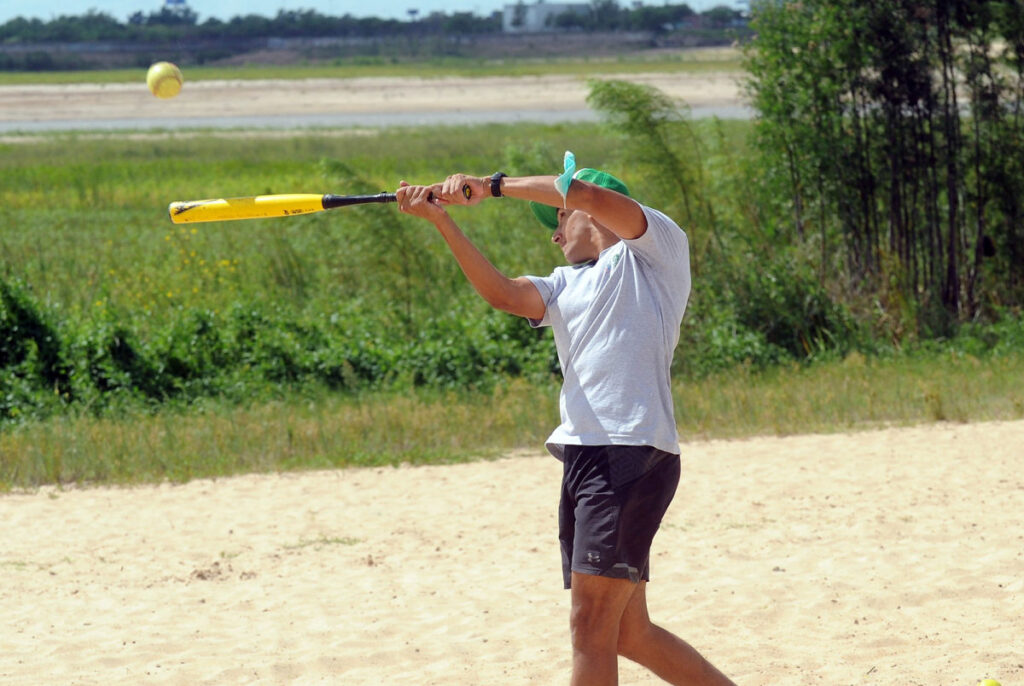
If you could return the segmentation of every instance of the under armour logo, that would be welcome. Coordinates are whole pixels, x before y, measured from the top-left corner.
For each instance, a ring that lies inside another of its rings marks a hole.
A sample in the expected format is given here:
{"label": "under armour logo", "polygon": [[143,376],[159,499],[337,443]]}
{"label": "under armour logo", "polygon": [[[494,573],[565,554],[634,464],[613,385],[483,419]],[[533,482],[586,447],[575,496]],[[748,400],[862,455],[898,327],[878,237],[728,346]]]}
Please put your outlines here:
{"label": "under armour logo", "polygon": [[592,564],[596,564],[600,563],[601,559],[600,554],[595,552],[588,552],[586,556],[587,562]]}

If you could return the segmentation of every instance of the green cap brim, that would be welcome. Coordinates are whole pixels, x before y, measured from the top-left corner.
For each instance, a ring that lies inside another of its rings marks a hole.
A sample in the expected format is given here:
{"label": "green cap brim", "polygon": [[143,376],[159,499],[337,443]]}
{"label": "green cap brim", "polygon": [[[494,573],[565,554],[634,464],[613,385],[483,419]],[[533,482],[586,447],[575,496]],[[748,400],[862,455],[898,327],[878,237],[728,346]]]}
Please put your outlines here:
{"label": "green cap brim", "polygon": [[534,216],[539,220],[542,225],[552,230],[557,229],[558,223],[557,212],[559,211],[554,207],[531,201],[529,204]]}
{"label": "green cap brim", "polygon": [[[627,196],[631,196],[628,188],[621,180],[605,172],[588,168],[583,168],[576,172],[573,178],[595,184],[615,191]],[[530,201],[530,207],[533,213],[542,225],[552,230],[558,229],[558,208]]]}

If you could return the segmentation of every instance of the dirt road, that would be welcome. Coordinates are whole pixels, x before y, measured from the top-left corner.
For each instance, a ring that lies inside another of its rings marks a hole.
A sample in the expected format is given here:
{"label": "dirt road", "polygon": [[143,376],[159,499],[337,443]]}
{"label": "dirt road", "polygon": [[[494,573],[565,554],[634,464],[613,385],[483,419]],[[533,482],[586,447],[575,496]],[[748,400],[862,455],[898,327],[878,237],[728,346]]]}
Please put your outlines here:
{"label": "dirt road", "polygon": [[[574,75],[552,75],[529,77],[479,77],[317,79],[295,80],[244,80],[187,82],[180,96],[166,101],[153,97],[142,83],[8,86],[0,87],[0,133],[37,133],[42,131],[220,128],[290,128],[352,126],[408,126],[441,123],[540,121],[585,121],[597,118],[586,105],[586,78]],[[635,82],[651,85],[691,108],[693,116],[745,117],[750,115],[742,101],[735,73],[688,74],[647,73],[628,77]],[[595,74],[590,78],[622,78]]]}

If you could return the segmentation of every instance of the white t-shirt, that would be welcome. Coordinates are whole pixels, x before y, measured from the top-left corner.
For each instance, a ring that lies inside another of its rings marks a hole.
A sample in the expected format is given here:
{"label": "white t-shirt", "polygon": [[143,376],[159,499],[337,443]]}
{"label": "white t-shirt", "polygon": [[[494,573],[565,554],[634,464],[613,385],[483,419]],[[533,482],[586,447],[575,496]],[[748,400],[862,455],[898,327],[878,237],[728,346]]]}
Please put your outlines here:
{"label": "white t-shirt", "polygon": [[545,302],[546,312],[542,320],[529,320],[534,327],[551,326],[564,379],[560,395],[560,424],[545,442],[552,454],[562,460],[563,445],[648,445],[678,455],[679,445],[670,386],[670,368],[691,286],[688,240],[683,230],[662,212],[643,206],[649,227],[638,239],[621,241],[603,251],[596,262],[587,265],[559,267],[548,277],[529,276]]}

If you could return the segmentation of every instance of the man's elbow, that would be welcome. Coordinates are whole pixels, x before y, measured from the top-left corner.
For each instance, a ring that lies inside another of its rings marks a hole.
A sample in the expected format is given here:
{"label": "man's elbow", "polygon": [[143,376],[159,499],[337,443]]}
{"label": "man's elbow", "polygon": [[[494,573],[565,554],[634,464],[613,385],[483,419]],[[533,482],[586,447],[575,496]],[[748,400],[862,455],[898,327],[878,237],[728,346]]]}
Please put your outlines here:
{"label": "man's elbow", "polygon": [[489,305],[495,309],[512,314],[517,314],[517,302],[515,298],[506,293],[500,292],[494,293],[482,294],[483,298]]}
{"label": "man's elbow", "polygon": [[486,301],[492,307],[500,311],[516,316],[537,319],[543,318],[543,304],[538,311],[537,305],[517,291],[498,293],[483,296]]}

